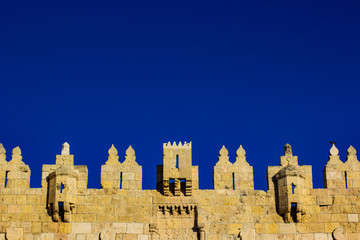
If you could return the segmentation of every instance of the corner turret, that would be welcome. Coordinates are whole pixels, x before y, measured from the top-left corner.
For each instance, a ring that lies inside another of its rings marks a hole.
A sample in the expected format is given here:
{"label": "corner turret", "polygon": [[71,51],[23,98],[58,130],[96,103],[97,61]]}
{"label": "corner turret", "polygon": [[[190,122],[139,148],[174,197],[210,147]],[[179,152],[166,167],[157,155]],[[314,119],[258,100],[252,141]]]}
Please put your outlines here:
{"label": "corner turret", "polygon": [[299,166],[298,163],[298,157],[292,155],[292,148],[290,144],[286,144],[284,147],[284,155],[280,157],[280,166],[269,166],[267,170],[268,187],[268,191],[275,195],[277,212],[283,217],[285,222],[302,222],[302,215],[306,214],[306,197],[310,195],[310,191],[312,188],[312,167],[307,165]]}

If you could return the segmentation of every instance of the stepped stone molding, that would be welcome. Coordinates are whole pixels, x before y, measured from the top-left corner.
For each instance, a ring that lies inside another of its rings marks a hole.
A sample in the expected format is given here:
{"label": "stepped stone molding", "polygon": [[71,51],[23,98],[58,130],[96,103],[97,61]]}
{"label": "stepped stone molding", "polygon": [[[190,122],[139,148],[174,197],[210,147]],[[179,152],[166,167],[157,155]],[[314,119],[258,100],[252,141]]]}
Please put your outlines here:
{"label": "stepped stone molding", "polygon": [[87,165],[76,165],[68,143],[63,143],[60,155],[56,155],[55,164],[44,164],[42,170],[42,188],[30,188],[30,168],[23,160],[20,147],[15,147],[12,152],[10,161],[7,161],[7,153],[5,147],[0,142],[0,240],[132,240],[231,240],[235,239],[256,240],[345,240],[360,239],[360,166],[354,146],[348,148],[345,161],[341,160],[335,142],[330,148],[328,160],[324,167],[323,175],[325,189],[314,189],[312,181],[312,166],[299,164],[299,158],[293,154],[293,149],[290,144],[286,144],[278,166],[269,166],[266,171],[268,191],[254,190],[253,168],[248,161],[244,147],[240,145],[236,152],[236,159],[231,159],[225,146],[219,147],[219,158],[214,157],[213,181],[214,189],[199,189],[198,167],[192,165],[192,142],[169,143],[163,143],[163,164],[157,166],[157,190],[142,190],[142,159],[137,160],[134,148],[130,144],[121,161],[116,146],[111,145],[101,168],[101,189],[92,189],[87,187],[88,175]]}

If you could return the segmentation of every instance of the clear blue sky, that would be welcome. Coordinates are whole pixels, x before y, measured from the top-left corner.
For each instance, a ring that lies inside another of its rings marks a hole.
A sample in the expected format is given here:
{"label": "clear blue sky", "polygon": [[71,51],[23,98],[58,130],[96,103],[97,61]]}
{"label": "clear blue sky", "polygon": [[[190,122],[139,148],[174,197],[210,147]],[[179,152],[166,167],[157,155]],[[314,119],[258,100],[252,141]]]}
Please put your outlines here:
{"label": "clear blue sky", "polygon": [[170,141],[193,141],[193,165],[199,165],[200,177],[200,188],[212,188],[212,170],[217,160],[218,152],[223,144],[229,149],[231,162],[235,160],[236,149],[242,144],[247,152],[247,160],[254,167],[255,189],[266,189],[266,166],[279,164],[279,156],[283,154],[283,144],[291,143],[294,154],[299,156],[299,164],[313,164],[314,188],[323,187],[322,170],[327,161],[330,140],[337,142],[343,162],[350,144],[360,150],[360,100],[359,96],[360,78],[360,3],[355,1],[221,1],[6,1],[0,1],[0,142],[4,143],[10,161],[12,148],[19,145],[22,149],[24,162],[30,165],[32,172],[31,187],[41,187],[41,164],[55,164],[55,155],[60,154],[62,142],[68,141],[71,146],[71,153],[75,155],[75,164],[86,164],[89,169],[89,188],[100,188],[100,167],[107,159],[107,151],[113,143],[119,151],[120,159],[124,158],[126,148],[131,144],[136,152],[138,163],[143,166],[143,189],[155,189],[156,165],[162,163],[162,143]]}

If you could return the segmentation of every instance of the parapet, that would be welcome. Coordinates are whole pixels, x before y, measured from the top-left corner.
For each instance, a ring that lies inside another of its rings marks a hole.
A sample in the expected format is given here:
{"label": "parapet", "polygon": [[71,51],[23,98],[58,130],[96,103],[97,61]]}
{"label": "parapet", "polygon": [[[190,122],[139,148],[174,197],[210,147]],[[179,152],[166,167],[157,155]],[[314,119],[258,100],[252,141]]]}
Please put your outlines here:
{"label": "parapet", "polygon": [[299,239],[316,240],[345,240],[360,239],[360,164],[353,146],[349,147],[345,162],[340,160],[339,152],[334,143],[331,147],[328,161],[324,169],[324,189],[313,189],[312,176],[312,167],[308,165],[301,165],[290,144],[286,144],[278,166],[268,166],[267,171],[268,190],[254,190],[253,168],[248,161],[244,147],[240,144],[234,160],[229,158],[229,153],[225,146],[221,147],[213,172],[214,189],[204,190],[198,188],[198,167],[192,165],[192,143],[168,143],[163,144],[163,164],[157,166],[157,190],[142,190],[142,166],[138,164],[134,148],[130,145],[122,158],[113,144],[109,149],[107,158],[101,168],[101,189],[92,189],[87,187],[88,175],[87,166],[74,164],[74,156],[70,152],[70,145],[64,142],[60,155],[56,155],[55,164],[43,164],[42,188],[30,188],[30,167],[24,163],[20,148],[16,146],[12,152],[12,160],[6,161],[6,149],[0,143],[0,239],[69,240],[116,239],[151,240],[173,239],[222,240],[242,239],[251,240]]}

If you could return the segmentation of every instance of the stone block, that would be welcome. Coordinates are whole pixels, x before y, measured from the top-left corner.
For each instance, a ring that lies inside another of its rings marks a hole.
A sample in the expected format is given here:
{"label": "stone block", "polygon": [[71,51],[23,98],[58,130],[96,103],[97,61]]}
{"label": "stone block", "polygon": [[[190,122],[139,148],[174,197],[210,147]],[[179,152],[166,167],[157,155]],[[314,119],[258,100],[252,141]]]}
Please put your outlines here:
{"label": "stone block", "polygon": [[76,240],[87,240],[87,235],[85,234],[77,234],[76,236]]}
{"label": "stone block", "polygon": [[32,230],[31,228],[32,233],[40,233],[41,231],[41,222],[33,222],[32,225]]}
{"label": "stone block", "polygon": [[293,223],[280,223],[279,226],[279,233],[286,233],[284,234],[291,233],[296,233],[296,225]]}
{"label": "stone block", "polygon": [[7,227],[5,236],[7,240],[23,240],[23,237],[24,233],[23,228],[16,228],[10,227],[12,228],[8,228]]}
{"label": "stone block", "polygon": [[42,240],[54,240],[55,239],[55,235],[52,233],[43,233],[42,236]]}
{"label": "stone block", "polygon": [[359,222],[359,219],[358,214],[348,214],[348,222]]}
{"label": "stone block", "polygon": [[314,236],[314,240],[328,240],[328,235],[325,233],[315,233]]}
{"label": "stone block", "polygon": [[127,233],[134,234],[143,234],[144,232],[144,224],[140,223],[128,223],[127,226]]}
{"label": "stone block", "polygon": [[91,233],[91,223],[72,223],[71,229],[72,231],[72,233]]}
{"label": "stone block", "polygon": [[308,234],[301,234],[301,240],[314,240],[314,234],[312,233]]}
{"label": "stone block", "polygon": [[228,234],[239,234],[240,229],[242,228],[242,224],[229,224],[228,227]]}
{"label": "stone block", "polygon": [[149,240],[149,236],[147,235],[138,235],[138,240]]}

